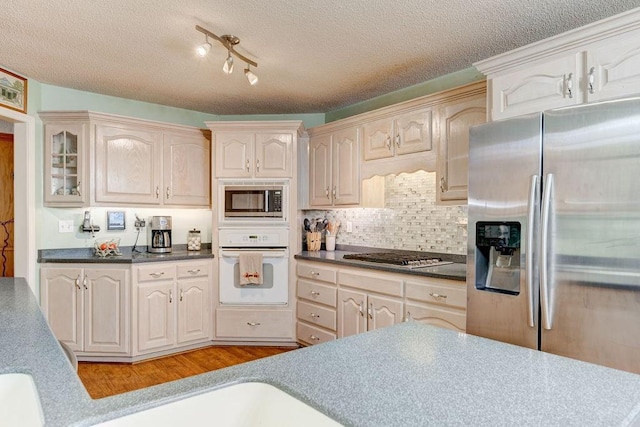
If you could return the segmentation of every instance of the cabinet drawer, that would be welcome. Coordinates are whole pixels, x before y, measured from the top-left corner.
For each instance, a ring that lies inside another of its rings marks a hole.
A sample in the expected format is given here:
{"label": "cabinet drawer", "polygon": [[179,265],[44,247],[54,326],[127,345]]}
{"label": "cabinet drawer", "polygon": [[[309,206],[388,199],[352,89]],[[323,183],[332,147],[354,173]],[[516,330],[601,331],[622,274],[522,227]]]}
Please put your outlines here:
{"label": "cabinet drawer", "polygon": [[423,282],[425,283],[407,281],[406,284],[406,297],[410,299],[447,306],[466,309],[466,286],[465,282],[452,283],[450,284],[445,281]]}
{"label": "cabinet drawer", "polygon": [[179,265],[177,267],[177,277],[179,278],[202,277],[207,277],[210,273],[211,263],[207,262],[190,262],[190,263]]}
{"label": "cabinet drawer", "polygon": [[402,297],[403,293],[403,279],[381,274],[376,274],[366,273],[360,270],[340,270],[339,279],[339,284],[364,290],[371,291],[393,296]]}
{"label": "cabinet drawer", "polygon": [[337,270],[325,267],[319,266],[317,264],[309,264],[297,263],[297,275],[301,277],[332,283],[334,284],[337,283]]}
{"label": "cabinet drawer", "polygon": [[302,298],[311,301],[327,305],[335,308],[337,299],[337,291],[335,287],[325,285],[300,279],[299,278],[297,286],[297,294],[298,298]]}
{"label": "cabinet drawer", "polygon": [[336,339],[336,334],[334,333],[328,332],[317,327],[300,322],[297,322],[297,337],[298,341],[313,345],[331,341]]}
{"label": "cabinet drawer", "polygon": [[466,312],[460,310],[442,307],[424,305],[420,305],[407,303],[405,306],[406,308],[406,313],[405,318],[411,319],[421,323],[423,323],[463,332],[466,330]]}
{"label": "cabinet drawer", "polygon": [[309,303],[302,301],[298,301],[298,307],[297,315],[298,319],[324,327],[336,331],[336,310]]}
{"label": "cabinet drawer", "polygon": [[274,311],[272,310],[242,310],[216,309],[216,335],[220,338],[270,338],[289,339],[293,338],[293,318],[291,310]]}
{"label": "cabinet drawer", "polygon": [[171,280],[175,279],[175,265],[155,264],[157,265],[152,265],[137,267],[137,281],[142,282],[162,280]]}

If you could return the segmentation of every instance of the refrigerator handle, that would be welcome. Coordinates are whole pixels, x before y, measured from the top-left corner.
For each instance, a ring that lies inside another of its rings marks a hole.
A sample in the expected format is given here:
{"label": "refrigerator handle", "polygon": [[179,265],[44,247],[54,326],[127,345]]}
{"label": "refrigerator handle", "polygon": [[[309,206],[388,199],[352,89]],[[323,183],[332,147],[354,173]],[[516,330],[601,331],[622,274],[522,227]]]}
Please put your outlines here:
{"label": "refrigerator handle", "polygon": [[541,227],[540,252],[540,291],[541,307],[542,327],[547,330],[551,330],[552,326],[552,320],[551,305],[548,278],[549,274],[547,262],[549,237],[548,236],[550,223],[549,219],[551,199],[553,188],[554,178],[553,174],[547,174],[544,181],[544,188],[542,198]]}
{"label": "refrigerator handle", "polygon": [[538,190],[539,186],[539,179],[538,175],[531,175],[528,203],[528,221],[527,226],[525,268],[528,305],[528,323],[530,327],[536,327],[535,313],[536,315],[534,288],[534,237],[538,231],[536,228],[537,223],[536,218],[537,204],[539,194]]}

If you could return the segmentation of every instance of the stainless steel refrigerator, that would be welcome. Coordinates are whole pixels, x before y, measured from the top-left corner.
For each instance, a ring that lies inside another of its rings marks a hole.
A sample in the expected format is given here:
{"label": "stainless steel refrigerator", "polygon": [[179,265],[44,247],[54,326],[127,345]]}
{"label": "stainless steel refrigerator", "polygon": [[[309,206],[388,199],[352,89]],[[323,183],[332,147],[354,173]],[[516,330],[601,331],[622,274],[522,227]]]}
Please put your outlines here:
{"label": "stainless steel refrigerator", "polygon": [[627,99],[544,112],[480,125],[471,129],[469,147],[469,218],[467,284],[468,289],[467,332],[473,334],[628,371],[640,373],[640,99]]}

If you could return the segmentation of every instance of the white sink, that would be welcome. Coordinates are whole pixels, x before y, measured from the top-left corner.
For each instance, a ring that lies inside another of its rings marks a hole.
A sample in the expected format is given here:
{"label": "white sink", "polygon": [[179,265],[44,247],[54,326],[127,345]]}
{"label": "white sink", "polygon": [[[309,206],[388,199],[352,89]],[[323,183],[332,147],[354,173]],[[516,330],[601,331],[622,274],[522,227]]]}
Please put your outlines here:
{"label": "white sink", "polygon": [[44,419],[40,402],[35,383],[30,375],[21,373],[0,374],[0,425],[29,427],[44,426]]}
{"label": "white sink", "polygon": [[109,421],[99,425],[106,427],[131,426],[175,426],[179,425],[190,426],[223,426],[227,427],[272,426],[284,427],[289,426],[337,426],[341,425],[315,409],[275,387],[265,383],[251,382],[237,384],[177,401],[161,406]]}

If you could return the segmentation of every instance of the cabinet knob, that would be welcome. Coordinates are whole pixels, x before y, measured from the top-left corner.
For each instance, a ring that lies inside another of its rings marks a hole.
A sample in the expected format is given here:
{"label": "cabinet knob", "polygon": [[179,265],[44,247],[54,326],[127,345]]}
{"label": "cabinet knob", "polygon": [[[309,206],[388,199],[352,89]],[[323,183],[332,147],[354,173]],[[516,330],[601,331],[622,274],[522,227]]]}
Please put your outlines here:
{"label": "cabinet knob", "polygon": [[258,322],[247,322],[247,325],[252,326],[259,326],[262,324]]}
{"label": "cabinet knob", "polygon": [[250,172],[250,163],[249,159],[246,159],[246,168],[247,172]]}
{"label": "cabinet knob", "polygon": [[391,150],[392,143],[391,142],[391,136],[388,136],[386,140],[386,145],[389,151],[390,150]]}
{"label": "cabinet knob", "polygon": [[401,139],[400,134],[397,134],[395,138],[396,147],[398,147],[399,148],[401,144]]}
{"label": "cabinet knob", "polygon": [[314,335],[310,335],[309,338],[314,341],[319,341],[320,339],[320,338]]}
{"label": "cabinet knob", "polygon": [[320,293],[314,290],[312,290],[311,293],[312,296],[319,296],[320,294]]}
{"label": "cabinet knob", "polygon": [[313,276],[318,276],[321,274],[318,272],[312,271],[309,273]]}
{"label": "cabinet knob", "polygon": [[169,303],[172,303],[173,298],[172,296],[172,292],[170,289],[169,294]]}
{"label": "cabinet knob", "polygon": [[74,282],[75,285],[78,290],[82,289],[81,288],[79,284],[80,280],[80,275],[78,275]]}
{"label": "cabinet knob", "polygon": [[334,199],[336,199],[337,189],[337,188],[338,187],[334,186],[332,191],[332,195]]}
{"label": "cabinet knob", "polygon": [[159,191],[159,186],[156,186],[155,194],[157,199],[159,198],[160,190]]}
{"label": "cabinet knob", "polygon": [[364,317],[364,313],[363,304],[362,301],[359,305],[359,312],[362,317]]}
{"label": "cabinet knob", "polygon": [[256,171],[259,172],[260,170],[260,161],[258,158],[256,161]]}
{"label": "cabinet knob", "polygon": [[367,310],[368,317],[369,319],[373,319],[373,305],[371,302]]}
{"label": "cabinet knob", "polygon": [[83,279],[83,286],[86,291],[88,289],[87,284],[87,279],[86,274]]}
{"label": "cabinet knob", "polygon": [[183,289],[180,289],[180,293],[179,300],[181,303],[183,300]]}
{"label": "cabinet knob", "polygon": [[318,319],[316,318],[320,318],[320,315],[315,313],[310,313],[310,317]]}
{"label": "cabinet knob", "polygon": [[404,322],[408,322],[412,320],[411,314],[408,310],[407,312],[404,320]]}
{"label": "cabinet knob", "polygon": [[429,293],[430,296],[436,299],[446,299],[447,297],[447,295],[444,295],[436,293]]}
{"label": "cabinet knob", "polygon": [[171,187],[167,186],[166,191],[166,199],[169,199],[170,197],[170,188]]}
{"label": "cabinet knob", "polygon": [[81,196],[81,184],[80,180],[77,184],[76,189],[77,196]]}
{"label": "cabinet knob", "polygon": [[440,180],[440,189],[442,193],[446,192],[447,188],[447,184],[446,180],[444,176],[442,176]]}
{"label": "cabinet knob", "polygon": [[328,186],[325,190],[325,192],[327,199],[330,199],[329,191],[329,187]]}

